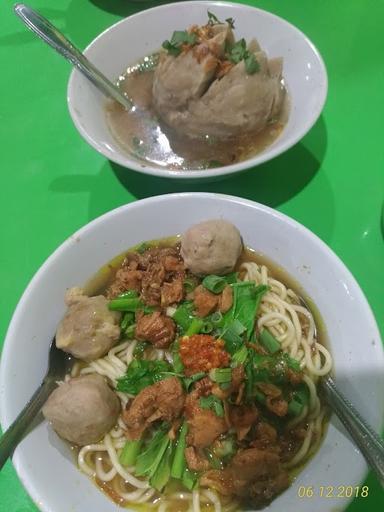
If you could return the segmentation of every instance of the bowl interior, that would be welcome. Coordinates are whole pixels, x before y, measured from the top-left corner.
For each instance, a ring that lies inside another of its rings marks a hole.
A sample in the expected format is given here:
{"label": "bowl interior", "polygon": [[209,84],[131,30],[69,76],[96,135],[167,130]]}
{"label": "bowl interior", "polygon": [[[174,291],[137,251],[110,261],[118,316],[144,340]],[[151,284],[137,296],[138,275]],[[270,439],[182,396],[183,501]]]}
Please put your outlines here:
{"label": "bowl interior", "polygon": [[170,37],[174,30],[183,29],[192,24],[204,24],[207,19],[207,10],[212,10],[221,20],[232,16],[235,20],[235,34],[237,38],[245,37],[248,41],[255,36],[271,58],[281,56],[284,60],[284,75],[291,101],[291,110],[288,122],[282,134],[273,144],[258,155],[244,162],[215,169],[192,172],[163,170],[147,164],[124,152],[112,137],[106,124],[104,111],[105,99],[77,70],[73,71],[70,78],[68,90],[69,109],[74,122],[83,137],[96,149],[108,158],[124,166],[143,172],[161,176],[199,178],[229,174],[256,165],[273,157],[292,146],[309,130],[319,116],[325,100],[327,89],[327,76],[323,62],[316,49],[303,33],[284,20],[265,11],[244,5],[221,2],[182,2],[166,5],[147,10],[125,19],[114,25],[97,37],[87,48],[84,53],[110,80],[115,81],[124,69],[146,55],[158,50],[164,40]]}
{"label": "bowl interior", "polygon": [[[63,295],[68,287],[84,283],[104,264],[127,248],[142,241],[180,233],[192,224],[208,218],[225,218],[238,226],[246,244],[263,253],[287,270],[301,285],[317,306],[326,326],[334,359],[337,381],[342,390],[374,428],[379,429],[383,415],[384,366],[382,345],[375,321],[364,296],[350,273],[326,245],[305,228],[281,214],[259,204],[229,196],[190,193],[160,196],[136,202],[115,210],[92,222],[71,237],[49,258],[30,283],[17,308],[8,331],[2,356],[0,378],[0,406],[2,427],[6,428],[14,419],[40,383],[45,371],[49,344],[57,324],[64,312]],[[45,422],[41,422],[22,442],[16,450],[13,461],[20,478],[36,503],[45,512],[82,512],[90,510],[116,511],[116,507],[77,468],[69,447],[56,436]],[[321,448],[288,490],[271,504],[269,511],[308,512],[308,502],[297,495],[299,486],[356,485],[362,478],[367,467],[361,456],[337,421],[333,419]],[[311,508],[324,512],[343,505],[343,498],[326,499],[315,496],[311,499]]]}

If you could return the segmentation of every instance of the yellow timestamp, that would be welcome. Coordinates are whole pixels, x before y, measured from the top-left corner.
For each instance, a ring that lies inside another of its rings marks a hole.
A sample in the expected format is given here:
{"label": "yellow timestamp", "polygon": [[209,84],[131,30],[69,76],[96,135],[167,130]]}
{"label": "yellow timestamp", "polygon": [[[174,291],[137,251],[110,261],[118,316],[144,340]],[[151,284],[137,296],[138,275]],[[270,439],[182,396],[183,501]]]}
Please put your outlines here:
{"label": "yellow timestamp", "polygon": [[321,486],[300,486],[298,489],[297,494],[299,498],[310,498],[314,497],[333,498],[355,498],[359,497],[364,498],[368,496],[369,492],[369,486],[356,486],[344,485],[334,486],[330,485],[326,486],[319,485]]}

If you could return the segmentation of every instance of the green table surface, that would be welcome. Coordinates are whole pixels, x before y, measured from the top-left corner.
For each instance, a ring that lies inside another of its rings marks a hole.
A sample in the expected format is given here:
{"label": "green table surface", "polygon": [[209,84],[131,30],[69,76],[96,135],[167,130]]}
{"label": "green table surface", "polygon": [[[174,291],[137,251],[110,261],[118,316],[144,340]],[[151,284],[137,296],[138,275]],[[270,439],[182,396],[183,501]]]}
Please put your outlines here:
{"label": "green table surface", "polygon": [[[0,279],[2,286],[0,297],[0,340],[4,338],[13,310],[30,279],[51,252],[73,232],[96,217],[120,205],[153,195],[185,190],[218,192],[237,195],[261,202],[288,214],[315,232],[340,256],[358,280],[372,307],[383,335],[384,325],[383,177],[384,148],[383,137],[383,96],[384,86],[382,26],[384,19],[384,1],[377,0],[254,0],[247,3],[266,9],[290,21],[310,37],[323,55],[329,74],[329,96],[322,116],[301,142],[283,155],[240,176],[217,183],[192,185],[148,177],[111,164],[83,141],[72,124],[66,105],[66,90],[70,66],[26,29],[12,12],[12,1],[2,0],[0,7],[0,101],[1,181],[0,190],[1,224]],[[83,48],[100,32],[119,19],[157,4],[153,2],[133,3],[127,0],[30,0],[29,4],[51,20],[77,45]],[[9,461],[0,475],[0,511],[36,512],[36,507],[19,482],[12,465]],[[369,497],[354,499],[347,512],[375,511],[384,510],[384,494],[376,478],[368,474]]]}

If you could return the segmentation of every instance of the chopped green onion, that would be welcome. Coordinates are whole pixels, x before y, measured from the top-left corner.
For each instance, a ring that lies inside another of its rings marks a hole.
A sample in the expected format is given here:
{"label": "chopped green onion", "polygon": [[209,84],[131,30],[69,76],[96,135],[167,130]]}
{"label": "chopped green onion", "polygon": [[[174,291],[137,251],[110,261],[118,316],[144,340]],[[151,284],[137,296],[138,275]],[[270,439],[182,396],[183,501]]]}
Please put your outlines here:
{"label": "chopped green onion", "polygon": [[214,327],[216,328],[221,326],[223,322],[223,316],[221,312],[220,311],[216,311],[210,316],[210,320]]}
{"label": "chopped green onion", "polygon": [[204,321],[201,327],[200,332],[204,334],[208,334],[212,332],[213,330],[213,326],[212,322],[208,321]]}
{"label": "chopped green onion", "polygon": [[304,407],[304,405],[300,402],[294,399],[288,403],[288,413],[293,415],[295,416],[299,416],[301,413]]}
{"label": "chopped green onion", "polygon": [[108,304],[108,308],[111,310],[118,311],[129,311],[133,312],[142,307],[143,307],[143,305],[142,301],[138,298],[119,298],[111,300]]}
{"label": "chopped green onion", "polygon": [[187,294],[190,293],[196,288],[197,284],[195,280],[191,279],[185,279],[183,285],[184,289]]}
{"label": "chopped green onion", "polygon": [[172,349],[173,367],[176,373],[182,373],[184,370],[184,366],[181,359],[179,352],[179,343],[177,340],[173,345]]}
{"label": "chopped green onion", "polygon": [[202,320],[198,318],[193,318],[188,328],[185,333],[185,336],[191,336],[195,334],[199,333],[202,328],[204,323],[203,320]]}
{"label": "chopped green onion", "polygon": [[125,331],[125,336],[129,339],[133,339],[135,335],[136,324],[131,324]]}
{"label": "chopped green onion", "polygon": [[224,277],[222,277],[214,275],[208,275],[203,279],[202,284],[204,287],[210,291],[215,294],[218,294],[222,292],[227,284],[227,282]]}
{"label": "chopped green onion", "polygon": [[236,366],[245,363],[248,356],[248,350],[245,344],[244,344],[233,354],[232,358],[232,362]]}
{"label": "chopped green onion", "polygon": [[122,320],[120,324],[122,331],[125,331],[127,327],[133,323],[134,323],[135,317],[134,313],[132,312],[128,312],[123,315]]}
{"label": "chopped green onion", "polygon": [[171,476],[174,478],[181,479],[183,474],[186,467],[185,453],[186,443],[186,437],[188,430],[188,425],[185,421],[180,428],[173,460],[171,468]]}
{"label": "chopped green onion", "polygon": [[115,297],[118,298],[137,298],[139,295],[137,291],[135,290],[128,290]]}
{"label": "chopped green onion", "polygon": [[269,353],[274,354],[280,350],[281,348],[280,342],[266,329],[263,329],[260,334],[260,342]]}
{"label": "chopped green onion", "polygon": [[192,321],[193,317],[191,314],[190,309],[184,304],[180,306],[176,309],[176,310],[172,317],[175,322],[185,331],[187,331],[187,330],[190,325]]}
{"label": "chopped green onion", "polygon": [[228,383],[230,383],[232,378],[232,372],[231,368],[217,368],[210,370],[209,375],[211,379],[219,384]]}
{"label": "chopped green onion", "polygon": [[142,440],[131,440],[126,442],[122,451],[119,457],[120,463],[124,466],[131,466],[135,465],[137,457],[141,449],[143,443]]}

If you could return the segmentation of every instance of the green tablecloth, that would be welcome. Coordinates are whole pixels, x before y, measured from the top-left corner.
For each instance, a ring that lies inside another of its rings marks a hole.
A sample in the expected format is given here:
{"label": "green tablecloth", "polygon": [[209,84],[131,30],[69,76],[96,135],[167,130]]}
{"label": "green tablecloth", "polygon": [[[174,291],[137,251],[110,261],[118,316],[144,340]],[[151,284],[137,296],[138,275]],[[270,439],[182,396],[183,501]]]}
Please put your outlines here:
{"label": "green tablecloth", "polygon": [[[202,185],[188,185],[143,176],[111,164],[87,145],[80,137],[71,122],[66,106],[66,88],[70,67],[24,27],[13,14],[11,0],[3,0],[0,7],[0,103],[1,181],[0,190],[1,228],[0,272],[2,287],[0,298],[0,340],[4,338],[12,313],[25,287],[40,265],[59,244],[76,230],[94,218],[122,204],[153,195],[184,190],[222,192],[246,197],[271,206],[293,217],[315,232],[340,256],[356,277],[367,296],[384,335],[383,269],[384,257],[382,209],[384,147],[383,136],[383,97],[384,85],[382,32],[384,5],[383,0],[256,0],[247,2],[283,16],[309,36],[323,55],[329,74],[329,96],[323,115],[305,138],[287,153],[241,176],[218,183]],[[128,0],[30,0],[29,4],[51,20],[79,47],[84,47],[100,32],[120,18],[157,4],[153,2],[132,3]],[[19,482],[12,466],[9,462],[0,474],[0,511],[32,512],[37,510]],[[374,476],[368,476],[369,497],[356,499],[348,508],[348,512],[384,510],[384,493]]]}

